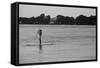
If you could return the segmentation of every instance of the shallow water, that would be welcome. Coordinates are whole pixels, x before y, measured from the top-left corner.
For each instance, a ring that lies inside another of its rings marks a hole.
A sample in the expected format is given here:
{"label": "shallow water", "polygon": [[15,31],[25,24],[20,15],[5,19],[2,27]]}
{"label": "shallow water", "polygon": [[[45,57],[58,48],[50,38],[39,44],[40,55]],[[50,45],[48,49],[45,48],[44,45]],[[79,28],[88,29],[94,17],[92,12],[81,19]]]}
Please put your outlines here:
{"label": "shallow water", "polygon": [[[95,51],[96,47],[96,28],[95,26],[77,25],[19,25],[19,62],[20,64],[27,63],[36,63],[45,62],[66,61],[85,60],[96,59],[96,49]],[[43,33],[42,40],[42,50],[39,49],[39,43],[37,35],[37,31],[40,27],[43,31],[41,32]]]}

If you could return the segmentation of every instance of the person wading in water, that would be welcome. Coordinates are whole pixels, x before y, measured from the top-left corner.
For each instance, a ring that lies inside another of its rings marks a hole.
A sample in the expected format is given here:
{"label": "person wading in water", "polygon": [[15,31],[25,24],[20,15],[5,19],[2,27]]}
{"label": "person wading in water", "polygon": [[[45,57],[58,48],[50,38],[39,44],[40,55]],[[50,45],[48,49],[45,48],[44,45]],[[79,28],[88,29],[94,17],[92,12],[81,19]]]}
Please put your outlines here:
{"label": "person wading in water", "polygon": [[42,43],[41,43],[42,31],[40,28],[37,33],[38,33],[39,37],[39,49],[42,50]]}

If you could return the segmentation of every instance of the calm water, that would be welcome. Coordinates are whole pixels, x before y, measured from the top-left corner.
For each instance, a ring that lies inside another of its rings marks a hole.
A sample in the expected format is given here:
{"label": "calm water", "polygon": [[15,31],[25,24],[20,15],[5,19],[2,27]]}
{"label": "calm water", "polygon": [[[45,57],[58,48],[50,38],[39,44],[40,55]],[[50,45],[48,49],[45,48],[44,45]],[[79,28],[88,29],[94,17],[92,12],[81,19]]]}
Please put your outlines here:
{"label": "calm water", "polygon": [[[95,56],[96,52],[95,54],[96,44],[95,46],[96,42],[96,30],[95,26],[88,26],[84,25],[86,26],[74,25],[20,25],[19,28],[19,44],[20,42],[19,49],[19,61],[20,65],[22,63],[32,63],[47,62],[64,61],[70,61],[81,60],[85,60],[96,59],[96,54]],[[40,27],[43,31],[42,42],[42,48],[43,48],[41,52],[39,48],[39,43],[37,35],[37,31]]]}

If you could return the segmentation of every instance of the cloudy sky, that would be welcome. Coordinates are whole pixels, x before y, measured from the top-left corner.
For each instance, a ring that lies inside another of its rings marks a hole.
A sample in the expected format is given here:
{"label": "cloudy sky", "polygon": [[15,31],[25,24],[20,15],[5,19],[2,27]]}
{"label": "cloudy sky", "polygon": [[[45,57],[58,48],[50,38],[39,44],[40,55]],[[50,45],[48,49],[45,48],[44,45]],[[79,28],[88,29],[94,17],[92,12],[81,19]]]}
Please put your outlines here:
{"label": "cloudy sky", "polygon": [[26,5],[20,4],[19,9],[19,17],[32,17],[32,16],[36,17],[43,13],[46,15],[51,15],[49,16],[54,17],[60,14],[60,15],[67,16],[71,16],[75,18],[80,15],[91,16],[92,15],[96,15],[96,10],[92,8],[82,8],[68,7],[61,7],[51,6],[47,6],[33,5]]}

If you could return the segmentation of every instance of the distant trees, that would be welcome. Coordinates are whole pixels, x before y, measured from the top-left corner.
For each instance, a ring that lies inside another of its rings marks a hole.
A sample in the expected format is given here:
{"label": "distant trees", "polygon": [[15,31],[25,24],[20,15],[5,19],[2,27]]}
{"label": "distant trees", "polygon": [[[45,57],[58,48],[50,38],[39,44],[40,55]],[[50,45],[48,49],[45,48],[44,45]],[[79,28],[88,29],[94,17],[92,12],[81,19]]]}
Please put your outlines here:
{"label": "distant trees", "polygon": [[97,21],[97,20],[96,16],[92,16],[88,17],[83,15],[80,15],[75,18],[67,16],[59,15],[55,16],[57,17],[51,18],[50,15],[45,16],[45,14],[41,14],[40,16],[34,17],[34,16],[29,18],[21,17],[19,17],[19,24],[48,24],[53,25],[51,24],[56,25],[60,25],[58,24],[63,25],[96,25]]}
{"label": "distant trees", "polygon": [[88,24],[92,25],[96,25],[97,23],[97,17],[95,16],[90,16],[89,19],[89,23]]}
{"label": "distant trees", "polygon": [[64,16],[60,15],[58,15],[57,18],[56,24],[66,24],[66,18]]}
{"label": "distant trees", "polygon": [[70,25],[75,25],[75,19],[72,17],[68,17],[67,15],[66,20],[67,18],[67,24]]}
{"label": "distant trees", "polygon": [[96,16],[93,16],[87,17],[83,15],[81,15],[77,17],[75,21],[76,24],[81,25],[96,25]]}
{"label": "distant trees", "polygon": [[50,24],[50,19],[51,19],[50,15],[46,16],[44,19],[44,23],[46,24]]}
{"label": "distant trees", "polygon": [[84,16],[85,15],[81,15],[77,17],[75,21],[76,24],[81,25],[88,25],[88,19],[89,21],[88,17]]}
{"label": "distant trees", "polygon": [[35,24],[35,18],[34,17],[28,18],[23,17],[19,17],[19,24]]}

